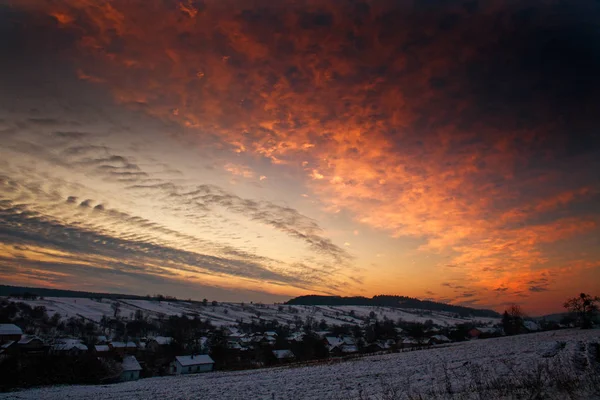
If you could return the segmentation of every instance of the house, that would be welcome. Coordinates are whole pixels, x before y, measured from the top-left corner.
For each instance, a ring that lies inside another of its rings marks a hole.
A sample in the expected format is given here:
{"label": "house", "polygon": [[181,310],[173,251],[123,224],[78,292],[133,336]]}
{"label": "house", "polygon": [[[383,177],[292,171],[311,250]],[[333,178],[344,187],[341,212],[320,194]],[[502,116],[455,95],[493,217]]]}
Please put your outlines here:
{"label": "house", "polygon": [[58,339],[50,348],[51,352],[58,354],[64,354],[77,355],[88,351],[88,347],[82,343],[77,339]]}
{"label": "house", "polygon": [[295,356],[291,350],[273,350],[272,352],[276,359],[280,362],[289,362],[295,359]]}
{"label": "house", "polygon": [[213,370],[214,362],[210,356],[206,355],[189,355],[185,356],[176,356],[174,361],[170,362],[170,367],[169,369],[171,374],[179,375],[180,374],[187,374],[201,372],[208,372]]}
{"label": "house", "polygon": [[134,356],[124,356],[122,364],[122,371],[119,377],[120,381],[130,381],[139,379],[140,373],[142,368],[137,360]]}
{"label": "house", "polygon": [[152,351],[158,351],[161,347],[165,347],[173,343],[174,339],[172,337],[156,336],[157,337],[150,338],[147,340],[145,349]]}
{"label": "house", "polygon": [[384,349],[381,344],[382,343],[374,342],[372,343],[370,343],[364,346],[362,350],[365,352],[369,353],[374,352],[378,352],[384,350]]}
{"label": "house", "polygon": [[451,341],[449,338],[444,335],[433,335],[429,340],[429,344],[435,345],[436,344],[441,344],[450,343]]}
{"label": "house", "polygon": [[0,343],[8,342],[9,341],[13,341],[17,342],[20,340],[23,333],[20,327],[16,325],[12,324],[0,324]]}
{"label": "house", "polygon": [[21,339],[17,343],[20,351],[28,353],[42,353],[47,349],[44,343],[39,337],[31,335],[23,335]]}
{"label": "house", "polygon": [[497,335],[498,335],[499,331],[495,328],[487,327],[476,327],[468,331],[468,337],[472,339],[476,339],[482,337],[491,337]]}
{"label": "house", "polygon": [[121,355],[126,354],[124,353],[132,354],[136,352],[137,348],[137,344],[131,341],[127,341],[129,342],[113,342],[109,343],[109,345],[110,349]]}
{"label": "house", "polygon": [[420,344],[417,340],[410,338],[406,338],[398,342],[398,347],[405,349],[415,348],[420,346]]}

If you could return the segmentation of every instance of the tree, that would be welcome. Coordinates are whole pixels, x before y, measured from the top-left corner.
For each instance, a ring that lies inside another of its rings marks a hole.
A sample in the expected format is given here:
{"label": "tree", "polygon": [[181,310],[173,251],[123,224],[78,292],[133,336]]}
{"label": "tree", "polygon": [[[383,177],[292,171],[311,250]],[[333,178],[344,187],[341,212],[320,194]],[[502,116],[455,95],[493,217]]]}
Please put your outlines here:
{"label": "tree", "polygon": [[593,327],[593,320],[599,309],[600,297],[592,297],[590,294],[580,293],[580,296],[569,299],[564,303],[564,307],[569,310],[572,314],[575,314],[577,323],[582,329],[587,329]]}
{"label": "tree", "polygon": [[519,305],[513,304],[508,309],[504,311],[502,319],[502,323],[504,331],[506,335],[513,335],[521,333],[523,330],[523,319],[524,313]]}
{"label": "tree", "polygon": [[120,312],[121,308],[121,304],[117,301],[118,302],[113,302],[111,305],[111,307],[114,313],[114,318],[117,318]]}

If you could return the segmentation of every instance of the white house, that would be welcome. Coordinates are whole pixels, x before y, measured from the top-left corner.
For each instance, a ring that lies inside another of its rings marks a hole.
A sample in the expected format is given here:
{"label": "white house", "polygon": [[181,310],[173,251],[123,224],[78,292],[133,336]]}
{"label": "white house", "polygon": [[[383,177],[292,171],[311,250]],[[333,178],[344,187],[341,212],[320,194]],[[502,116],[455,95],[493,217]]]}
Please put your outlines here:
{"label": "white house", "polygon": [[174,361],[171,362],[170,367],[170,373],[178,375],[181,374],[187,374],[201,372],[208,372],[213,370],[214,362],[209,355],[189,355],[185,356],[176,356]]}
{"label": "white house", "polygon": [[122,371],[120,375],[120,381],[130,381],[139,379],[140,372],[142,368],[137,360],[134,356],[124,356],[122,364]]}

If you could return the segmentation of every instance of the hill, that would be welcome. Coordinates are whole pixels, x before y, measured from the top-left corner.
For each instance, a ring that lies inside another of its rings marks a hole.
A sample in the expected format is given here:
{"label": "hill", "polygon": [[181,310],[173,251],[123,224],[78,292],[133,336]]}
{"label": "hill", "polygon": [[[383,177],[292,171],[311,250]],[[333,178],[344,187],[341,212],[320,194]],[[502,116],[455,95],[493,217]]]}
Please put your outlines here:
{"label": "hill", "polygon": [[307,295],[297,297],[290,300],[285,304],[292,305],[317,305],[340,306],[367,306],[390,307],[406,309],[416,309],[454,313],[464,316],[472,315],[470,316],[495,318],[500,317],[499,313],[492,310],[484,309],[478,309],[424,300],[402,296],[380,295],[370,298],[359,296],[353,297]]}
{"label": "hill", "polygon": [[[0,285],[0,297],[17,296],[23,296],[34,295],[38,297],[55,297],[78,298],[94,298],[117,299],[125,299],[138,300],[151,298],[148,296],[134,295],[107,293],[91,292],[49,288],[41,288],[27,287],[4,285]],[[176,299],[170,298],[171,301]]]}

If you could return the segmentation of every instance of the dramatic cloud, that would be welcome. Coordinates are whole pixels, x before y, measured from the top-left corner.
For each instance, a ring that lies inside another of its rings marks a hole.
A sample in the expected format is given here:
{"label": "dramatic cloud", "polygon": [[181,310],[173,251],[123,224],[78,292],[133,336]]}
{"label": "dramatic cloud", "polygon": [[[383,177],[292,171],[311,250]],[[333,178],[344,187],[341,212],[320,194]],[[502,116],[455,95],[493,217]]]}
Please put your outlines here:
{"label": "dramatic cloud", "polygon": [[[41,57],[43,71],[56,71],[55,65],[68,65],[59,79],[68,99],[86,99],[82,103],[20,107],[7,104],[6,131],[10,165],[17,163],[15,154],[28,154],[53,166],[73,170],[73,176],[60,179],[79,183],[65,194],[60,187],[62,223],[80,221],[79,213],[113,214],[110,224],[100,215],[88,229],[107,231],[119,239],[144,226],[144,240],[160,240],[184,252],[209,238],[232,250],[285,261],[282,268],[311,278],[296,284],[317,289],[314,268],[322,279],[332,276],[331,292],[351,283],[347,290],[419,290],[467,304],[482,304],[493,293],[495,305],[513,301],[527,291],[532,296],[567,288],[555,275],[577,279],[582,288],[592,289],[584,274],[597,274],[600,185],[600,125],[594,105],[600,101],[599,3],[591,0],[571,4],[547,0],[532,5],[517,1],[466,2],[462,1],[295,1],[282,4],[269,1],[55,1],[23,0],[0,9],[0,18],[14,42],[1,45],[10,65],[2,67],[33,80],[21,67]],[[42,177],[13,166],[11,175],[24,185]],[[278,242],[261,241],[266,232],[277,232]],[[117,213],[140,216],[144,222],[123,217],[119,226]],[[168,151],[175,141],[186,148],[175,154]],[[23,202],[14,188],[9,200]],[[92,94],[79,94],[78,87],[88,87]],[[256,279],[289,282],[250,274]],[[397,288],[406,275],[413,280]],[[424,271],[418,286],[417,267]],[[57,97],[49,88],[44,96]],[[100,103],[105,111],[93,112]]]}

